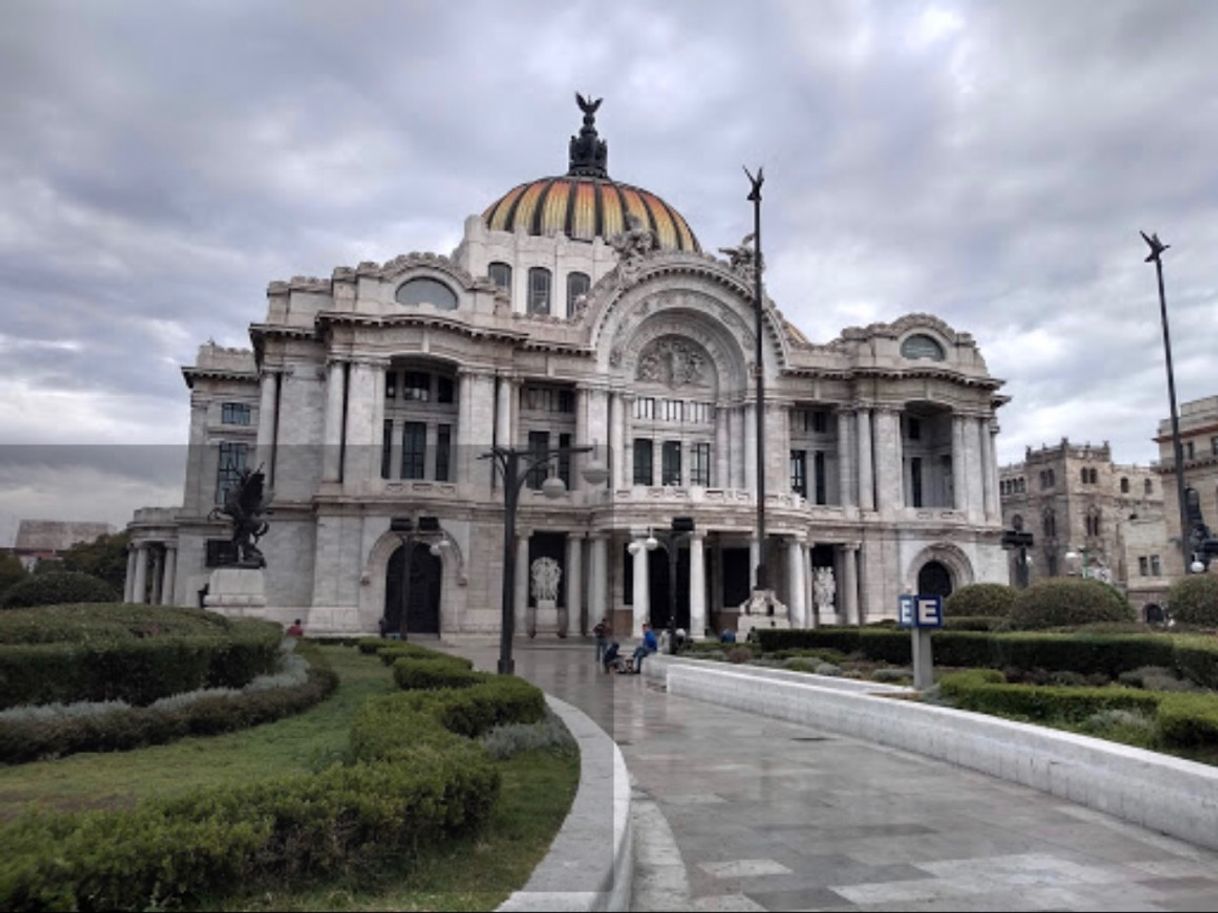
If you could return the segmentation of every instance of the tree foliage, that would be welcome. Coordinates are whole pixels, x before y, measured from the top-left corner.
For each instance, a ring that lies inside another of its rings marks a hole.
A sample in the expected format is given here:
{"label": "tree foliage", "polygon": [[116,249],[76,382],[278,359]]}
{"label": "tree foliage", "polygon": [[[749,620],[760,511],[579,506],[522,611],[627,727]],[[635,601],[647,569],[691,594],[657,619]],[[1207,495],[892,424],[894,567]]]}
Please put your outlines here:
{"label": "tree foliage", "polygon": [[62,569],[87,574],[105,581],[119,592],[123,591],[127,569],[127,550],[130,536],[125,532],[100,536],[91,542],[77,543],[62,553]]}

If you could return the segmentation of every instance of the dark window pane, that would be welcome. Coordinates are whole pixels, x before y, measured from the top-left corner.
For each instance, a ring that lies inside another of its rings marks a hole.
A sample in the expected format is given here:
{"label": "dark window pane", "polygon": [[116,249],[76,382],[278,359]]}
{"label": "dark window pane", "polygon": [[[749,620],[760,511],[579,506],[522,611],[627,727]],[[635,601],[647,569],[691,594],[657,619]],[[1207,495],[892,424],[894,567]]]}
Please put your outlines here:
{"label": "dark window pane", "polygon": [[791,450],[790,455],[790,470],[792,491],[804,497],[807,497],[806,470],[806,450]]}
{"label": "dark window pane", "polygon": [[402,399],[423,402],[430,402],[430,376],[427,372],[409,371],[403,373]]}
{"label": "dark window pane", "polygon": [[[558,460],[558,476],[569,489],[570,487],[570,453],[559,453]],[[567,433],[559,434],[559,448],[570,448],[572,435]]]}
{"label": "dark window pane", "polygon": [[389,480],[391,472],[391,454],[393,434],[393,420],[385,420],[383,423],[383,430],[381,464],[381,477]]}
{"label": "dark window pane", "polygon": [[567,310],[568,316],[573,316],[578,312],[580,304],[579,297],[588,293],[591,285],[589,276],[580,272],[573,272],[568,274],[567,281]]}
{"label": "dark window pane", "polygon": [[511,283],[512,269],[509,264],[501,262],[494,262],[489,265],[489,277],[495,285],[511,294]]}
{"label": "dark window pane", "polygon": [[453,379],[442,375],[437,377],[437,403],[448,404],[453,403],[454,388]]}
{"label": "dark window pane", "polygon": [[387,399],[392,399],[396,398],[397,383],[398,371],[387,371],[385,389]]}
{"label": "dark window pane", "polygon": [[691,475],[690,484],[693,485],[706,487],[710,485],[710,443],[696,443],[692,449],[693,464],[691,468]]}
{"label": "dark window pane", "polygon": [[404,422],[403,430],[402,469],[401,478],[406,479],[425,479],[426,439],[426,424],[419,422]]}
{"label": "dark window pane", "polygon": [[911,498],[913,507],[923,507],[923,496],[922,459],[919,457],[913,457],[910,461],[911,489]]}
{"label": "dark window pane", "polygon": [[634,461],[633,484],[638,485],[649,486],[653,485],[653,443],[651,439],[638,438],[634,439]]}
{"label": "dark window pane", "polygon": [[662,451],[662,484],[668,486],[678,486],[682,484],[681,450],[681,441],[664,441]]}
{"label": "dark window pane", "polygon": [[229,491],[236,487],[240,479],[241,471],[247,467],[247,445],[243,443],[220,443],[219,448],[219,459],[217,471],[216,503],[223,505]]}
{"label": "dark window pane", "polygon": [[429,278],[417,278],[408,281],[398,288],[395,298],[398,303],[408,306],[417,306],[423,304],[429,304],[440,310],[455,310],[458,303],[455,293],[445,284],[437,280]]}
{"label": "dark window pane", "polygon": [[536,463],[529,471],[527,485],[531,489],[540,490],[548,474],[548,464],[540,460],[549,448],[549,433],[545,431],[530,431],[528,435],[528,449],[531,458],[530,462]]}
{"label": "dark window pane", "polygon": [[815,503],[819,505],[823,505],[827,503],[826,489],[826,460],[825,453],[821,451],[816,451],[814,459],[815,487]]}
{"label": "dark window pane", "polygon": [[536,267],[529,269],[529,291],[528,314],[548,315],[551,311],[550,298],[551,275],[548,269]]}
{"label": "dark window pane", "polygon": [[435,481],[449,481],[450,467],[451,435],[451,426],[447,424],[440,424],[437,429],[437,443],[435,477]]}
{"label": "dark window pane", "polygon": [[222,423],[247,426],[251,424],[251,408],[248,404],[236,403],[222,403]]}

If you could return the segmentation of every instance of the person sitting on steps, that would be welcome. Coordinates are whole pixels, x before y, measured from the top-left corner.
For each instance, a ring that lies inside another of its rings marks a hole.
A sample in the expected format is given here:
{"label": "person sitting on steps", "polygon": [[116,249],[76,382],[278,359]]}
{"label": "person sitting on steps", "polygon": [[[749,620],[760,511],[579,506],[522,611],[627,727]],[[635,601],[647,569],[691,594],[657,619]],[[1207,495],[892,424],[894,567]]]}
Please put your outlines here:
{"label": "person sitting on steps", "polygon": [[643,658],[658,651],[658,643],[656,637],[649,624],[644,623],[643,628],[643,640],[635,650],[633,655],[634,663],[634,672],[637,674],[641,673]]}

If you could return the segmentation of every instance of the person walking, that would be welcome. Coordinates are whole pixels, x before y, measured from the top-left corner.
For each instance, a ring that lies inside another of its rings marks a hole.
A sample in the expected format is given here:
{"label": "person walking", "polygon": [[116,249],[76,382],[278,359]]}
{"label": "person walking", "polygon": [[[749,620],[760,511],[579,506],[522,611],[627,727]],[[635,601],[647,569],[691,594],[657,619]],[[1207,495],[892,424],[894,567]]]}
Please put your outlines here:
{"label": "person walking", "polygon": [[596,660],[599,665],[603,660],[605,650],[607,649],[612,632],[609,624],[607,618],[603,617],[592,630],[596,639]]}

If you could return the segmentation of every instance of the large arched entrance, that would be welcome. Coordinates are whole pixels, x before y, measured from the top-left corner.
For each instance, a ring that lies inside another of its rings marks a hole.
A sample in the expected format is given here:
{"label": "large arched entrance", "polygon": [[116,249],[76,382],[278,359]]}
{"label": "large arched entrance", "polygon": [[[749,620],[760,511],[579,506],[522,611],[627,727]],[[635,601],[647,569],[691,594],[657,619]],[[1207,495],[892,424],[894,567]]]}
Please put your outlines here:
{"label": "large arched entrance", "polygon": [[919,571],[918,576],[918,595],[947,597],[951,595],[953,588],[952,576],[947,567],[939,561],[932,560],[925,563]]}
{"label": "large arched entrance", "polygon": [[[670,581],[670,557],[666,548],[662,546],[648,554],[650,625],[658,631],[669,627],[673,593]],[[690,558],[688,548],[678,547],[675,588],[675,627],[688,630],[690,625],[689,590]]]}
{"label": "large arched entrance", "polygon": [[[405,594],[403,584],[406,553],[406,545],[396,549],[387,563],[384,616],[386,633],[400,632],[410,634],[440,634],[440,602],[442,582],[442,560],[431,553],[430,546],[417,542],[412,548],[409,591]],[[404,596],[409,596],[406,600],[404,625],[403,620]]]}

